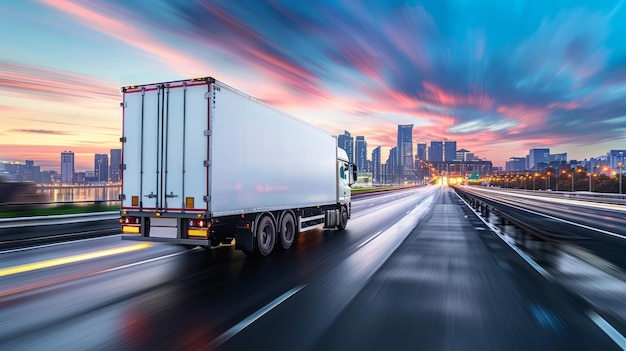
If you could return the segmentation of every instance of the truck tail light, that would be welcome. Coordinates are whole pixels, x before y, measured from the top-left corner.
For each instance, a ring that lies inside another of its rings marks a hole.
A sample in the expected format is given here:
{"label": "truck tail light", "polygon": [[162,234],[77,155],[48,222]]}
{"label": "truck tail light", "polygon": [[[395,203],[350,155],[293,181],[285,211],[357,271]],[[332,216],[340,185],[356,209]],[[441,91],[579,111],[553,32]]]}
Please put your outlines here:
{"label": "truck tail light", "polygon": [[120,222],[122,226],[122,233],[129,234],[139,234],[141,230],[140,218],[136,217],[120,217]]}
{"label": "truck tail light", "polygon": [[208,238],[209,234],[210,221],[206,219],[188,219],[188,227],[187,231],[188,237],[192,238]]}

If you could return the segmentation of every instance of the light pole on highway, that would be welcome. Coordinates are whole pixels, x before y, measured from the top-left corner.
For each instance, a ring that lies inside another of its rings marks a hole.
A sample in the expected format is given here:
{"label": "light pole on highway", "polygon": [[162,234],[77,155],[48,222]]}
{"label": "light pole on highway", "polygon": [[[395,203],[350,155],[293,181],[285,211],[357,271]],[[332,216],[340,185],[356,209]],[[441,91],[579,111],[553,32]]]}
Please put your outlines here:
{"label": "light pole on highway", "polygon": [[546,179],[547,179],[546,183],[547,185],[546,190],[547,190],[551,189],[550,184],[550,176],[551,172],[549,170],[546,174]]}

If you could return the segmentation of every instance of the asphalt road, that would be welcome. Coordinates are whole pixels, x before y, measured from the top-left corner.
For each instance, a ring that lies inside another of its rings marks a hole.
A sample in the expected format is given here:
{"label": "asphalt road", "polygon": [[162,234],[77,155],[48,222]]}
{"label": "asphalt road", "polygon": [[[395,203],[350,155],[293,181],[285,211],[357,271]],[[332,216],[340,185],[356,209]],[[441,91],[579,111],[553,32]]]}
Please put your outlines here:
{"label": "asphalt road", "polygon": [[174,246],[121,241],[119,235],[27,249],[0,251],[0,350],[154,350],[257,349],[350,350],[373,349],[499,350],[504,349],[620,349],[599,325],[593,308],[584,300],[537,272],[472,214],[448,188],[430,187],[357,198],[353,204],[353,216],[344,232],[317,230],[301,234],[291,251],[266,257],[248,257],[230,247],[206,252],[201,249],[187,250]]}

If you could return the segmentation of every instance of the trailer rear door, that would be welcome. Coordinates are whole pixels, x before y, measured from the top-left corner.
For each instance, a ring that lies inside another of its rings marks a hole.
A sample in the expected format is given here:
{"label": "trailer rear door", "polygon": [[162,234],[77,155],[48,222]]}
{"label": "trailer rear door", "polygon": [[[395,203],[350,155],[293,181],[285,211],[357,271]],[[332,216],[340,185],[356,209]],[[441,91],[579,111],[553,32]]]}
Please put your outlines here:
{"label": "trailer rear door", "polygon": [[208,212],[208,174],[209,120],[210,84],[208,79],[196,80],[165,83],[123,88],[124,98],[123,136],[122,209],[167,212]]}

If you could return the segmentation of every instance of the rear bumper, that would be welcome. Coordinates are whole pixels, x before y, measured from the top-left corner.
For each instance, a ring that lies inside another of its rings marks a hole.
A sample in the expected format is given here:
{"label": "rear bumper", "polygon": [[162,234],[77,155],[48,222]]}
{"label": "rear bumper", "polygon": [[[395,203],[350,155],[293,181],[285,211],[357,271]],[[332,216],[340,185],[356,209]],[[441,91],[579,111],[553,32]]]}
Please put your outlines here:
{"label": "rear bumper", "polygon": [[206,246],[211,246],[211,240],[205,239],[186,239],[168,238],[150,237],[146,237],[138,235],[122,235],[123,240],[135,241],[152,242],[159,242],[171,244],[193,245]]}

